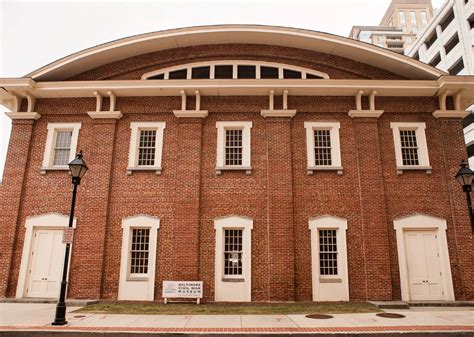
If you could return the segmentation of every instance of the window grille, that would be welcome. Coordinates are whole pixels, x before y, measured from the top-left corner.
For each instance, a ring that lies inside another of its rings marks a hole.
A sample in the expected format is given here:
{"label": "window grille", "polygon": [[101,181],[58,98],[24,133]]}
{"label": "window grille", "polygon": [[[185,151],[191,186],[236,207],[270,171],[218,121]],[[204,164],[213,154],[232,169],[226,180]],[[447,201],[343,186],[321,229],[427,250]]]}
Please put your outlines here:
{"label": "window grille", "polygon": [[315,166],[328,166],[332,165],[331,150],[331,145],[330,130],[326,130],[316,129],[314,132],[315,157]]}
{"label": "window grille", "polygon": [[337,246],[337,238],[335,229],[325,229],[323,230],[319,230],[319,246],[320,268],[320,275],[338,275]]}
{"label": "window grille", "polygon": [[404,166],[419,165],[418,146],[416,136],[416,130],[400,130],[400,136],[402,156],[403,164]]}
{"label": "window grille", "polygon": [[225,164],[229,166],[235,166],[242,165],[243,144],[242,139],[243,129],[227,129],[226,132],[225,155]]}
{"label": "window grille", "polygon": [[156,130],[141,130],[140,133],[139,147],[138,166],[153,166],[155,163],[156,138]]}
{"label": "window grille", "polygon": [[243,247],[242,243],[243,237],[243,229],[225,229],[224,238],[225,238],[224,251],[224,275],[229,276],[242,275],[242,259]]}
{"label": "window grille", "polygon": [[70,149],[72,137],[72,131],[57,131],[56,137],[56,141],[54,149],[54,157],[53,166],[61,166],[68,165],[70,153],[71,149]]}
{"label": "window grille", "polygon": [[130,268],[130,274],[148,274],[149,243],[149,239],[150,229],[132,229],[131,257]]}

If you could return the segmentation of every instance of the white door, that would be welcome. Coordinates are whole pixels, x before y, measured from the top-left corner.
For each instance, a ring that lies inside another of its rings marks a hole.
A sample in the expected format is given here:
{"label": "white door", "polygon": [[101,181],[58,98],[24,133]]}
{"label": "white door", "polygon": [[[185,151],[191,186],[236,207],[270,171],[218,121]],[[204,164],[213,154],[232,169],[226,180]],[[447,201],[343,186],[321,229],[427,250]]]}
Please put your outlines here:
{"label": "white door", "polygon": [[29,279],[27,291],[27,297],[55,298],[59,297],[59,291],[64,261],[65,246],[62,242],[62,230],[37,230],[34,236],[33,249],[30,255],[30,262]]}
{"label": "white door", "polygon": [[445,300],[442,282],[441,269],[441,261],[439,251],[438,240],[436,231],[406,231],[405,235],[406,255],[408,271],[410,300]]}

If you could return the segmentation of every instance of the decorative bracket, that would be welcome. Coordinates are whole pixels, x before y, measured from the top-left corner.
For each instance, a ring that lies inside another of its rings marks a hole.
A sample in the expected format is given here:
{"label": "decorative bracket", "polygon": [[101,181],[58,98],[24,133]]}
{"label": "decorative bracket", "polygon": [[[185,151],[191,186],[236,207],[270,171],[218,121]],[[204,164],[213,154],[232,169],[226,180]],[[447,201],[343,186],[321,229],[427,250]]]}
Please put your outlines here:
{"label": "decorative bracket", "polygon": [[432,115],[436,118],[463,118],[470,114],[469,112],[462,109],[461,103],[462,97],[461,91],[458,91],[454,96],[454,110],[448,110],[446,103],[447,96],[451,94],[450,90],[445,90],[438,96],[439,100],[440,110],[435,110]]}
{"label": "decorative bracket", "polygon": [[288,90],[284,90],[283,93],[283,109],[275,110],[274,107],[274,90],[270,90],[269,95],[269,109],[267,110],[261,110],[261,114],[264,118],[271,117],[287,117],[291,118],[295,116],[297,111],[296,110],[296,109],[289,110],[288,107]]}
{"label": "decorative bracket", "polygon": [[364,91],[359,89],[355,96],[356,110],[349,110],[348,115],[352,118],[363,118],[361,117],[370,118],[379,118],[383,114],[384,110],[375,110],[375,97],[378,91],[372,90],[369,94],[369,110],[362,109],[362,98]]}
{"label": "decorative bracket", "polygon": [[108,91],[107,94],[110,99],[109,111],[102,111],[103,101],[103,97],[101,93],[97,91],[94,91],[93,94],[96,98],[96,111],[91,111],[87,112],[89,116],[93,119],[119,119],[124,115],[119,111],[115,111],[116,101],[116,96],[112,91]]}
{"label": "decorative bracket", "polygon": [[181,90],[180,93],[182,99],[181,100],[181,110],[173,110],[173,114],[178,118],[204,118],[208,116],[208,111],[206,110],[202,110],[200,109],[201,105],[201,98],[199,90],[195,90],[194,95],[195,93],[195,110],[186,110],[187,104],[187,98],[185,90]]}
{"label": "decorative bracket", "polygon": [[21,104],[21,98],[16,95],[17,94],[12,93],[13,102],[11,108],[12,112],[5,112],[6,116],[13,120],[28,120],[30,119],[37,120],[42,116],[38,113],[33,111],[35,106],[35,97],[28,93],[25,95],[27,99],[28,103],[27,110],[26,112],[20,112]]}

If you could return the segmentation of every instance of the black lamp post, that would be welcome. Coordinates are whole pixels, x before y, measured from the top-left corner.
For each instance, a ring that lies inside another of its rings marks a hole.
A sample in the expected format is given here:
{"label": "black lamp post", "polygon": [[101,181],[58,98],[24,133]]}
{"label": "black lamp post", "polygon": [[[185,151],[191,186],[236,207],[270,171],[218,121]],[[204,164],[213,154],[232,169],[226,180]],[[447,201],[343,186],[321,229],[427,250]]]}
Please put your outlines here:
{"label": "black lamp post", "polygon": [[[76,156],[76,158],[68,164],[70,172],[72,176],[73,189],[71,206],[69,219],[69,223],[68,227],[72,228],[73,224],[75,204],[76,198],[77,186],[80,185],[81,178],[82,178],[88,169],[88,168],[83,159],[82,149]],[[55,318],[51,325],[63,325],[67,324],[66,317],[66,306],[65,301],[67,281],[67,276],[69,259],[70,247],[69,241],[66,246],[62,279],[59,300],[57,304]]]}
{"label": "black lamp post", "polygon": [[472,184],[474,177],[474,171],[471,170],[465,160],[462,160],[460,166],[460,168],[455,177],[460,184],[463,188],[463,190],[466,194],[467,202],[469,213],[471,224],[473,234],[474,232],[474,216],[472,206],[470,193],[472,190]]}

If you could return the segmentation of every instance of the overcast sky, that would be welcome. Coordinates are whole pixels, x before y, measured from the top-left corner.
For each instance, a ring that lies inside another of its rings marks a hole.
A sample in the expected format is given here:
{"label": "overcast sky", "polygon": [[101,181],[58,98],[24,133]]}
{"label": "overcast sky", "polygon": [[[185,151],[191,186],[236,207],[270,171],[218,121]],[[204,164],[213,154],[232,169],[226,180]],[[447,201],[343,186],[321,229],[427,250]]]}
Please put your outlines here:
{"label": "overcast sky", "polygon": [[[224,0],[212,1],[177,0],[171,1],[150,0],[132,1],[111,1],[107,0],[93,1],[86,0],[76,1],[44,1],[0,0],[0,77],[20,77],[42,66],[67,55],[92,46],[127,36],[166,29],[199,25],[240,23],[241,24],[261,24],[294,27],[327,32],[344,36],[348,35],[353,25],[378,25],[391,0],[342,0],[280,1],[276,0],[228,1]],[[9,119],[2,113],[7,110],[0,106],[0,177],[2,177],[11,124]],[[439,7],[444,0],[432,0],[434,8]]]}

